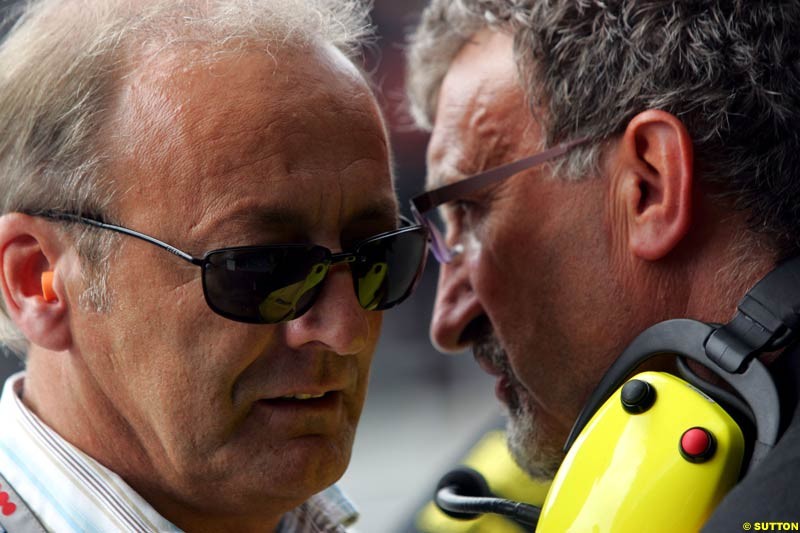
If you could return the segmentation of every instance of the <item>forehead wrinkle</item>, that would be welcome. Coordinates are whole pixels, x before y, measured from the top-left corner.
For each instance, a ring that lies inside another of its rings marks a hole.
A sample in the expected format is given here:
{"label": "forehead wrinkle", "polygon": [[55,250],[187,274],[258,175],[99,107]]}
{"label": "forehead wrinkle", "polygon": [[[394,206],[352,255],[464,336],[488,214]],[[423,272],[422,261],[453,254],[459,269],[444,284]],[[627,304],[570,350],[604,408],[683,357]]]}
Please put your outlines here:
{"label": "forehead wrinkle", "polygon": [[466,173],[471,175],[506,162],[508,154],[514,153],[516,149],[522,142],[530,122],[523,92],[518,85],[501,80],[491,79],[479,85],[474,97],[475,101],[474,112],[467,116],[466,130],[475,133],[470,136],[470,146],[473,156],[462,169]]}
{"label": "forehead wrinkle", "polygon": [[[270,144],[262,141],[267,135],[268,128],[243,129],[230,135],[222,135],[213,140],[208,140],[208,149],[204,151],[206,155],[202,160],[198,161],[198,172],[212,176],[218,179],[227,178],[236,181],[238,177],[243,177],[250,171],[261,174],[265,174],[265,169],[269,169],[270,181],[279,182],[290,178],[285,159],[286,154],[277,147],[273,148]],[[216,149],[217,145],[223,145],[225,149]],[[240,136],[242,140],[235,140]]]}
{"label": "forehead wrinkle", "polygon": [[[278,177],[285,172],[286,162],[285,147],[273,141],[278,136],[291,137],[294,133],[283,133],[287,126],[287,118],[277,111],[277,104],[264,100],[254,105],[240,105],[229,111],[225,117],[204,115],[188,112],[186,119],[186,127],[189,132],[183,139],[186,154],[192,157],[198,172],[221,177],[243,173],[251,168],[260,166],[269,167],[278,166]],[[202,150],[195,149],[202,145]]]}
{"label": "forehead wrinkle", "polygon": [[[443,81],[440,93],[433,139],[435,143],[429,159],[434,167],[440,166],[441,170],[433,168],[429,184],[434,186],[458,180],[510,161],[514,152],[520,152],[530,134],[529,127],[532,121],[513,58],[511,38],[487,30],[476,34],[465,44],[453,60]],[[487,47],[473,46],[485,42],[491,45]]]}
{"label": "forehead wrinkle", "polygon": [[[512,151],[518,139],[514,132],[520,128],[514,126],[513,115],[497,103],[498,93],[481,88],[465,104],[453,107],[452,113],[461,113],[455,125],[440,130],[437,140],[437,145],[432,154],[433,168],[428,181],[428,189],[434,188],[463,179],[506,161],[506,154]],[[440,142],[441,137],[452,141]]]}
{"label": "forehead wrinkle", "polygon": [[450,106],[441,114],[437,125],[436,140],[430,159],[434,168],[427,187],[432,188],[459,180],[482,171],[495,161],[502,161],[504,154],[509,151],[514,139],[511,115],[497,105],[498,92],[482,85],[465,101]]}
{"label": "forehead wrinkle", "polygon": [[465,139],[463,123],[468,112],[468,107],[466,103],[459,101],[445,108],[441,107],[442,99],[440,94],[440,106],[435,125],[428,147],[427,164],[426,190],[435,189],[465,176],[460,172],[458,162],[466,157],[465,142],[469,142]]}

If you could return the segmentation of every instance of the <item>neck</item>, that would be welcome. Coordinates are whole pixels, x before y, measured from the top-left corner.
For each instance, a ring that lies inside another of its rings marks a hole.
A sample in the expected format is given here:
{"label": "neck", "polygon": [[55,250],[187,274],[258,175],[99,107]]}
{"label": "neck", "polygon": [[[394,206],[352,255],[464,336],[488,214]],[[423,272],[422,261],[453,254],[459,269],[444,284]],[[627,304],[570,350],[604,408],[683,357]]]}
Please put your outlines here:
{"label": "neck", "polygon": [[737,210],[723,202],[711,199],[710,191],[698,190],[694,202],[698,207],[695,211],[692,229],[682,244],[680,252],[683,279],[678,282],[688,287],[684,316],[712,323],[727,323],[735,314],[737,304],[748,290],[774,267],[778,255],[770,248],[766,238],[747,229],[748,225],[747,213]]}
{"label": "neck", "polygon": [[775,263],[775,256],[760,249],[758,244],[750,241],[756,237],[748,237],[741,242],[727,241],[720,245],[709,246],[699,252],[688,273],[690,290],[688,295],[686,307],[686,316],[711,323],[725,323],[731,320],[736,312],[737,304],[747,292],[751,288],[773,268]]}

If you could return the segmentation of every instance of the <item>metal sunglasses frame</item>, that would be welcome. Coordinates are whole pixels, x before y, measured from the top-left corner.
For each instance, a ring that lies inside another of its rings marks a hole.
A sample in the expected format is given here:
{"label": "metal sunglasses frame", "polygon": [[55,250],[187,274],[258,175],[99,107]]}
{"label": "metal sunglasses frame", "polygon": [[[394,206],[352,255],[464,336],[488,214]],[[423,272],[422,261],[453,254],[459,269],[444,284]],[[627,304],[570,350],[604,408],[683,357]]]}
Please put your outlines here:
{"label": "metal sunglasses frame", "polygon": [[[161,248],[182,259],[196,266],[200,267],[203,273],[203,290],[206,303],[216,313],[226,318],[240,322],[266,324],[270,323],[247,318],[226,312],[218,307],[209,297],[206,289],[205,274],[207,265],[211,256],[230,251],[253,251],[295,247],[311,247],[325,249],[329,255],[329,268],[337,264],[346,263],[354,263],[365,260],[359,253],[351,251],[344,251],[335,253],[324,247],[317,245],[295,244],[290,243],[273,245],[228,247],[211,250],[204,253],[202,257],[196,257],[156,238],[126,227],[108,223],[89,217],[58,211],[45,211],[28,214],[57,221],[63,221],[83,224],[112,231],[133,237]],[[354,246],[355,250],[370,242],[411,231],[417,231],[421,229],[427,232],[427,227],[423,225],[416,225],[401,215],[401,220],[406,226],[393,230],[380,233],[360,241]],[[412,293],[420,275],[406,293],[397,303],[401,302]],[[424,268],[425,253],[423,252],[421,263]],[[301,316],[297,314],[294,318]]]}

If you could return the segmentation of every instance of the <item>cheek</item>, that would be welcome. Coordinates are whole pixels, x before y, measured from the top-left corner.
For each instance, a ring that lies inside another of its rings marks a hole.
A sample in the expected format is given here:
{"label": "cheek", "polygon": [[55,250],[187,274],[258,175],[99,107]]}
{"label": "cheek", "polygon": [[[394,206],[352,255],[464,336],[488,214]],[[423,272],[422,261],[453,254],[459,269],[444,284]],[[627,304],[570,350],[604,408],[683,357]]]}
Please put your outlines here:
{"label": "cheek", "polygon": [[491,318],[496,318],[495,325],[516,322],[519,317],[527,312],[532,300],[537,301],[543,275],[543,265],[547,259],[543,250],[539,250],[535,238],[529,233],[525,233],[514,227],[498,225],[486,237],[474,258],[474,262],[470,267],[473,271],[474,287],[483,306]]}
{"label": "cheek", "polygon": [[350,396],[349,406],[348,410],[351,421],[355,423],[360,416],[366,397],[371,366],[380,333],[382,322],[382,312],[367,312],[367,320],[369,327],[369,332],[367,341],[363,350],[354,356],[338,356],[341,357],[355,357],[357,367],[358,377],[355,389]]}
{"label": "cheek", "polygon": [[136,419],[149,425],[160,426],[156,431],[166,438],[166,433],[177,431],[167,426],[185,424],[179,431],[196,432],[198,427],[205,425],[205,413],[219,412],[225,402],[230,402],[231,390],[237,376],[275,340],[274,330],[270,335],[262,328],[256,330],[217,316],[206,306],[199,280],[190,282],[170,290],[143,284],[140,291],[132,292],[129,287],[119,288],[108,311],[88,317],[86,323],[95,334],[83,340],[83,345],[92,348],[84,355],[94,359],[90,364],[93,372],[103,376],[98,381],[104,385],[120,411],[137,408]]}
{"label": "cheek", "polygon": [[[383,316],[383,312],[367,312],[368,335],[365,345],[365,349],[360,352],[358,356],[358,360],[359,372],[362,377],[362,381],[366,382],[379,338],[382,326]],[[362,383],[362,387],[366,387],[366,383]]]}

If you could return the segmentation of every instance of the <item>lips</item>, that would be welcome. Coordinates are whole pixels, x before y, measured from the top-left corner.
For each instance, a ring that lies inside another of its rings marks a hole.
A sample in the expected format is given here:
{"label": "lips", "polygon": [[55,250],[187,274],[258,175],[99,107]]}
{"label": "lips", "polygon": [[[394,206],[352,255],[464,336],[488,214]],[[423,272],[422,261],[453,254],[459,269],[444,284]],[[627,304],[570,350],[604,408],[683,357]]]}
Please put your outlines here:
{"label": "lips", "polygon": [[267,397],[262,400],[290,399],[303,401],[313,399],[317,399],[323,397],[327,394],[343,391],[344,387],[326,387],[322,388],[318,387],[302,387],[284,392],[272,393]]}
{"label": "lips", "polygon": [[304,401],[316,400],[335,393],[342,393],[349,388],[343,381],[337,383],[327,382],[328,383],[302,384],[293,385],[270,392],[259,399],[261,401],[287,400]]}
{"label": "lips", "polygon": [[306,394],[288,395],[279,397],[262,399],[257,402],[258,404],[280,408],[285,407],[290,407],[294,409],[311,409],[311,410],[335,406],[343,394],[339,391],[331,391],[325,394],[315,395]]}
{"label": "lips", "polygon": [[319,396],[306,399],[298,399],[291,395],[268,399],[262,399],[254,403],[251,412],[251,416],[279,432],[296,436],[307,434],[335,434],[341,430],[342,425],[346,419],[346,406],[345,395],[340,391],[332,391]]}
{"label": "lips", "polygon": [[274,413],[282,412],[289,416],[299,416],[303,415],[314,416],[325,414],[331,415],[338,410],[344,403],[345,395],[342,390],[329,390],[322,392],[311,389],[307,389],[302,391],[290,392],[259,399],[254,403],[261,410],[266,409]]}
{"label": "lips", "polygon": [[489,329],[473,345],[474,358],[483,371],[492,376],[496,377],[495,394],[499,401],[510,408],[514,408],[518,403],[515,391],[516,380],[508,362],[507,355],[497,339]]}
{"label": "lips", "polygon": [[310,393],[293,393],[295,394],[286,395],[279,398],[282,399],[288,399],[303,400],[316,399],[324,396],[325,393],[318,394]]}

